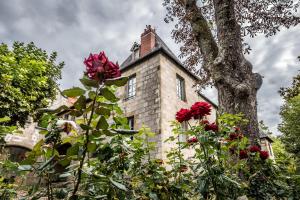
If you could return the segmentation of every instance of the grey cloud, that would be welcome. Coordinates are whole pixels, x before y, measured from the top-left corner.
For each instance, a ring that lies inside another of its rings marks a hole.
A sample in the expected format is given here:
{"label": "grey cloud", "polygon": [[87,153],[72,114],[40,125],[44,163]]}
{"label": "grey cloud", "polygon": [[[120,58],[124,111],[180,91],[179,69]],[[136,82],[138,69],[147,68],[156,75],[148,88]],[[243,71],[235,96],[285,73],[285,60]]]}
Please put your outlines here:
{"label": "grey cloud", "polygon": [[[91,52],[98,52],[105,49],[111,60],[122,62],[128,56],[130,48],[134,41],[139,41],[140,35],[146,24],[150,24],[156,27],[159,35],[174,52],[177,56],[179,53],[179,46],[169,37],[174,24],[165,24],[163,20],[165,13],[165,9],[162,5],[162,0],[129,0],[125,1],[119,0],[99,0],[95,1],[71,0],[53,0],[49,1],[33,0],[11,0],[7,1],[0,1],[0,26],[1,42],[11,44],[16,40],[26,42],[34,41],[36,45],[50,52],[57,50],[59,59],[65,61],[66,65],[63,71],[63,78],[60,82],[62,88],[66,88],[80,84],[78,80],[82,75],[84,68],[82,61]],[[276,127],[279,122],[279,108],[282,102],[277,92],[280,86],[288,86],[300,65],[296,60],[296,56],[300,55],[300,42],[298,39],[299,28],[281,32],[277,36],[270,38],[258,37],[254,39],[248,39],[253,51],[248,57],[254,67],[254,71],[258,72],[265,76],[263,85],[258,94],[258,110],[259,118],[264,120],[271,128],[274,132],[278,133]],[[216,93],[214,89],[209,89],[204,93],[216,102]]]}

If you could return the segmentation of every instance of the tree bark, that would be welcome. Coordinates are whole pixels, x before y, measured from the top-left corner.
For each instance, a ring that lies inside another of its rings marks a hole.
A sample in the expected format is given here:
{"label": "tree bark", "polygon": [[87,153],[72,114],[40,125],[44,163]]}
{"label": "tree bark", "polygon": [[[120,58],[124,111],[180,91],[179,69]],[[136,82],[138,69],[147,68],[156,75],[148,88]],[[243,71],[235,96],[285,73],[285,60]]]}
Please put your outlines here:
{"label": "tree bark", "polygon": [[242,131],[249,136],[252,142],[255,144],[259,136],[258,122],[257,117],[257,101],[256,99],[257,91],[260,87],[262,83],[262,79],[260,75],[252,72],[252,66],[250,62],[246,60],[243,54],[241,34],[240,31],[240,27],[235,17],[234,0],[214,0],[215,20],[217,28],[217,36],[218,44],[214,38],[206,20],[197,5],[195,0],[186,0],[186,8],[188,12],[192,13],[190,22],[194,34],[197,41],[204,60],[203,66],[210,74],[218,93],[219,112],[235,114],[242,113],[249,122],[248,125],[241,127]]}

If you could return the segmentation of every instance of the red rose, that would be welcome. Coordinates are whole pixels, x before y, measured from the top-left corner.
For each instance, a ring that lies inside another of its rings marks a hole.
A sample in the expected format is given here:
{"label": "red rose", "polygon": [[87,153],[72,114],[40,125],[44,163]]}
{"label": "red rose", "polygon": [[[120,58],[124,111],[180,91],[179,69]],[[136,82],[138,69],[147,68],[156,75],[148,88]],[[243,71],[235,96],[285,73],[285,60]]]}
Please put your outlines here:
{"label": "red rose", "polygon": [[229,150],[230,153],[233,154],[235,153],[236,149],[235,147],[230,147]]}
{"label": "red rose", "polygon": [[109,61],[104,52],[103,51],[98,54],[90,54],[90,55],[86,60],[85,58],[84,63],[86,66],[87,76],[91,79],[97,80],[99,81],[103,81],[102,79],[116,78],[122,75],[119,69],[119,65],[117,64],[112,63],[114,62]]}
{"label": "red rose", "polygon": [[191,111],[192,115],[194,118],[195,119],[200,119],[205,116],[210,114],[211,110],[211,105],[209,103],[205,102],[196,102],[193,106],[192,104]]}
{"label": "red rose", "polygon": [[204,126],[205,130],[205,131],[209,131],[218,132],[218,126],[214,123],[210,123],[212,124],[205,124],[205,128]]}
{"label": "red rose", "polygon": [[242,139],[243,138],[243,134],[234,133],[230,133],[229,137],[231,141],[234,140],[238,139]]}
{"label": "red rose", "polygon": [[241,159],[245,159],[248,158],[248,154],[247,150],[240,150],[239,155],[240,160]]}
{"label": "red rose", "polygon": [[104,77],[105,79],[116,78],[121,76],[121,72],[120,72],[118,63],[114,64],[113,62],[109,61],[105,66],[105,70]]}
{"label": "red rose", "polygon": [[240,128],[238,127],[233,128],[235,129],[235,132],[240,132]]}
{"label": "red rose", "polygon": [[186,172],[188,169],[189,168],[185,165],[181,165],[179,170],[181,171],[179,172]]}
{"label": "red rose", "polygon": [[198,142],[198,139],[195,137],[191,137],[193,138],[190,138],[187,140],[188,144],[192,144]]}
{"label": "red rose", "polygon": [[263,160],[265,160],[269,158],[269,154],[268,151],[260,151],[260,158]]}
{"label": "red rose", "polygon": [[249,151],[253,153],[256,152],[260,152],[260,147],[257,146],[257,145],[253,145],[249,147]]}
{"label": "red rose", "polygon": [[73,127],[71,126],[73,125],[67,122],[66,121],[63,125],[63,129],[62,127],[63,131],[64,132],[68,134],[71,132]]}
{"label": "red rose", "polygon": [[176,114],[176,120],[181,123],[184,121],[186,121],[190,120],[192,116],[190,110],[188,109],[180,109]]}

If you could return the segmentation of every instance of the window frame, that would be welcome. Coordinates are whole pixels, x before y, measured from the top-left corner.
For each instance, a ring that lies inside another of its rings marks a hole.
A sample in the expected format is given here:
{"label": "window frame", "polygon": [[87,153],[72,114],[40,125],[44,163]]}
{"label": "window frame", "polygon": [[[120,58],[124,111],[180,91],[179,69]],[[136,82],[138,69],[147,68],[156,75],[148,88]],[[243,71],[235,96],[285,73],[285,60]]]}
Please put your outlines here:
{"label": "window frame", "polygon": [[186,97],[185,84],[185,79],[179,75],[177,73],[176,75],[176,94],[179,99],[183,101],[186,101]]}
{"label": "window frame", "polygon": [[135,126],[134,119],[134,115],[127,117],[127,119],[130,130],[134,130],[134,124]]}
{"label": "window frame", "polygon": [[[131,99],[135,97],[136,95],[136,74],[132,74],[134,75],[129,76],[127,85],[126,90],[126,99]],[[131,80],[133,80],[132,84],[131,81]],[[130,91],[131,90],[133,91]]]}

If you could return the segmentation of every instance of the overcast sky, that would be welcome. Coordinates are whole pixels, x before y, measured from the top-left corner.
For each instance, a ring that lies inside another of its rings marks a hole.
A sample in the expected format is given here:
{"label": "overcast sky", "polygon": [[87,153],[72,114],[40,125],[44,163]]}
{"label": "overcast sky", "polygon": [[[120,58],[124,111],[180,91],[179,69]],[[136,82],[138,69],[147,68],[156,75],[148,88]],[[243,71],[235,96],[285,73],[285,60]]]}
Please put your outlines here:
{"label": "overcast sky", "polygon": [[[128,56],[130,48],[134,41],[139,42],[140,36],[146,24],[150,24],[156,28],[158,34],[173,51],[177,56],[179,53],[179,47],[172,39],[169,35],[174,25],[164,23],[163,19],[166,11],[162,5],[162,0],[59,0],[0,0],[0,41],[11,45],[13,41],[17,41],[28,42],[32,41],[39,47],[44,49],[49,52],[54,51],[58,51],[58,60],[65,61],[65,65],[60,83],[62,89],[77,85],[84,69],[83,60],[91,52],[98,52],[103,49],[111,60],[121,63]],[[280,87],[290,85],[292,78],[300,68],[300,64],[297,60],[297,56],[300,55],[300,28],[298,27],[283,31],[274,37],[265,39],[263,35],[247,41],[251,44],[253,51],[248,57],[254,67],[254,71],[261,73],[264,77],[264,83],[258,94],[258,107],[259,119],[264,121],[274,133],[278,134],[277,125],[280,122],[279,111],[282,101],[277,91]],[[209,89],[205,94],[216,102],[216,94]]]}

